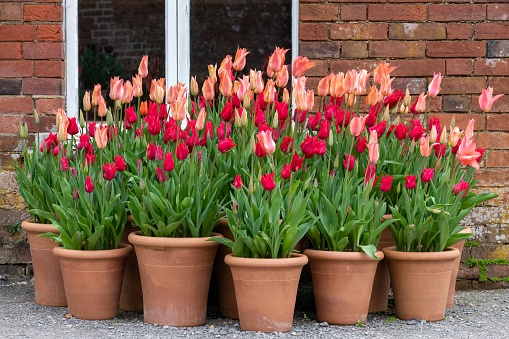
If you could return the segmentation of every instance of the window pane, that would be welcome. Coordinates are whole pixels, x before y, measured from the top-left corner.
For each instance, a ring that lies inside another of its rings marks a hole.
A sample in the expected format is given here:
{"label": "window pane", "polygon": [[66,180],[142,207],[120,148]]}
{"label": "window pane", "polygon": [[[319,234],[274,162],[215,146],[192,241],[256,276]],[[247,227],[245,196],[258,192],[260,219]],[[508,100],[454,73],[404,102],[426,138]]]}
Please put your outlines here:
{"label": "window pane", "polygon": [[191,0],[190,21],[190,47],[191,75],[197,75],[198,79],[203,80],[207,76],[207,64],[219,64],[226,54],[230,54],[234,58],[237,47],[247,48],[250,53],[247,58],[246,69],[254,68],[261,70],[266,60],[276,46],[287,48],[291,48],[291,0]]}

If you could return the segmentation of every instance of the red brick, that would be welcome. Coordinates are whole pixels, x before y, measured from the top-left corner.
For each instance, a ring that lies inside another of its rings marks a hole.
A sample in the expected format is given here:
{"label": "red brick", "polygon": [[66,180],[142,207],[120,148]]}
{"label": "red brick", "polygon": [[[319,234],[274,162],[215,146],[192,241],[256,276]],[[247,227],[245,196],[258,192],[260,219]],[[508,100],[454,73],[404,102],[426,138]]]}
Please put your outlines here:
{"label": "red brick", "polygon": [[49,42],[40,43],[36,42],[23,43],[23,57],[26,59],[63,59],[63,43]]}
{"label": "red brick", "polygon": [[429,41],[427,47],[427,51],[426,55],[429,57],[482,57],[486,55],[486,43],[481,41],[447,41],[441,42]]}
{"label": "red brick", "polygon": [[54,41],[58,42],[62,41],[62,25],[44,25],[40,24],[39,26],[38,24],[37,31],[38,41]]}
{"label": "red brick", "polygon": [[449,113],[456,112],[469,112],[471,108],[471,100],[470,96],[466,95],[442,95],[442,101],[443,105],[442,107],[444,111]]}
{"label": "red brick", "polygon": [[55,115],[52,111],[50,114],[46,115],[40,115],[40,121],[39,126],[35,124],[33,119],[28,119],[26,120],[28,127],[28,129],[29,133],[46,132],[53,131],[54,133],[56,129],[55,126],[56,121],[55,119]]}
{"label": "red brick", "polygon": [[0,59],[21,59],[22,53],[21,43],[15,42],[0,42]]}
{"label": "red brick", "polygon": [[[387,1],[391,3],[400,3],[402,2],[407,3],[411,3],[416,2],[421,3],[424,1],[414,0],[383,0],[379,2],[382,2]],[[444,0],[427,0],[426,2],[428,3],[441,2]],[[460,0],[459,0],[457,1],[462,1]]]}
{"label": "red brick", "polygon": [[34,76],[39,77],[51,77],[64,78],[64,71],[65,65],[63,61],[36,61],[34,67]]}
{"label": "red brick", "polygon": [[486,5],[478,4],[431,4],[428,8],[428,19],[431,21],[479,21],[485,20],[486,16]]}
{"label": "red brick", "polygon": [[368,4],[368,20],[373,21],[426,21],[426,5],[422,4]]}
{"label": "red brick", "polygon": [[404,40],[440,40],[446,38],[446,25],[437,23],[389,23],[389,39]]}
{"label": "red brick", "polygon": [[299,26],[299,38],[302,40],[328,40],[328,29],[326,24],[322,23],[323,24],[313,23],[301,23]]}
{"label": "red brick", "polygon": [[369,41],[369,57],[378,57],[401,58],[410,58],[425,57],[425,50],[426,46],[424,41]]}
{"label": "red brick", "polygon": [[[33,101],[31,97],[7,96],[0,96],[0,114],[26,113],[33,112]],[[0,128],[2,125],[0,122]],[[0,133],[4,133],[1,130]]]}
{"label": "red brick", "polygon": [[345,41],[342,43],[341,56],[344,58],[352,58],[363,59],[368,57],[368,43],[364,41]]}
{"label": "red brick", "polygon": [[33,72],[33,67],[31,61],[21,60],[12,60],[5,61],[0,61],[0,77],[28,77],[32,76]]}
{"label": "red brick", "polygon": [[486,167],[509,167],[509,151],[501,150],[492,150],[487,156],[486,163]]}
{"label": "red brick", "polygon": [[329,4],[301,4],[299,10],[300,20],[305,21],[337,21],[339,12],[339,5]]}
{"label": "red brick", "polygon": [[36,27],[32,25],[14,25],[0,24],[0,41],[34,41],[36,37]]}
{"label": "red brick", "polygon": [[390,75],[397,76],[433,76],[433,72],[445,74],[445,60],[395,60],[391,61],[391,66],[398,66]]}
{"label": "red brick", "polygon": [[443,77],[441,84],[441,94],[462,94],[481,93],[482,89],[485,88],[486,83],[484,77]]}
{"label": "red brick", "polygon": [[[427,80],[424,78],[416,78],[396,77],[392,83],[392,89],[401,89],[404,93],[408,87],[410,95],[416,95],[427,90]],[[413,97],[412,102],[416,101],[418,97]]]}
{"label": "red brick", "polygon": [[509,94],[509,77],[491,77],[493,78],[488,78],[488,82],[489,86],[493,87],[494,95],[498,94],[499,93],[504,93]]}
{"label": "red brick", "polygon": [[53,114],[53,110],[55,110],[59,108],[64,108],[65,106],[65,102],[64,98],[60,97],[56,97],[54,98],[46,98],[36,99],[35,102],[35,108],[39,114],[49,114],[49,115]]}
{"label": "red brick", "polygon": [[509,120],[509,114],[489,114],[489,112],[486,116],[487,125],[487,129],[491,131],[509,131],[509,124],[507,123]]}
{"label": "red brick", "polygon": [[22,93],[25,95],[62,95],[62,79],[44,78],[26,78],[28,79],[23,79],[22,84]]}
{"label": "red brick", "polygon": [[315,62],[315,66],[307,71],[306,70],[305,76],[321,76],[321,77],[325,76],[329,73],[328,70],[328,60],[316,60],[311,59],[310,61]]}
{"label": "red brick", "polygon": [[499,132],[481,132],[477,134],[477,146],[481,148],[498,149],[509,149],[509,133]]}
{"label": "red brick", "polygon": [[378,61],[374,60],[369,60],[364,59],[360,60],[331,60],[330,67],[330,71],[335,73],[340,72],[345,72],[351,69],[359,70],[364,69],[368,70],[368,72],[372,72],[377,65],[378,65]]}
{"label": "red brick", "polygon": [[475,30],[475,38],[480,40],[485,39],[509,39],[509,22],[491,22],[487,23],[477,23]]}
{"label": "red brick", "polygon": [[[22,116],[20,115],[14,116],[4,115],[0,115],[0,133],[4,135],[7,134],[12,134],[14,135],[19,134],[19,125],[22,121]],[[0,166],[1,167],[5,168],[5,164],[1,163]],[[10,159],[9,162],[12,162],[13,159]]]}
{"label": "red brick", "polygon": [[506,186],[509,181],[509,171],[505,170],[493,169],[481,169],[475,173],[475,179],[479,181],[479,186],[488,187]]}
{"label": "red brick", "polygon": [[340,54],[341,42],[337,41],[303,41],[299,43],[299,52],[300,54],[309,58],[321,59],[325,58],[340,59]]}
{"label": "red brick", "polygon": [[58,4],[46,5],[47,4],[42,5],[36,4],[25,4],[24,7],[24,21],[43,21],[48,22],[46,21],[61,22],[62,20],[62,6]]}
{"label": "red brick", "polygon": [[472,75],[473,69],[472,59],[446,59],[446,74],[449,75]]}
{"label": "red brick", "polygon": [[331,39],[336,40],[387,40],[387,24],[383,23],[343,23],[341,24],[331,24],[330,31],[331,29]]}
{"label": "red brick", "polygon": [[490,20],[499,20],[504,21],[509,20],[509,4],[488,4],[487,7],[487,19]]}
{"label": "red brick", "polygon": [[475,119],[476,123],[475,130],[484,129],[483,119],[484,119],[482,114],[467,114],[459,113],[461,114],[439,113],[434,113],[429,115],[429,117],[438,117],[440,120],[442,126],[450,126],[453,117],[455,121],[455,126],[458,126],[460,129],[464,130],[467,126],[470,119]]}
{"label": "red brick", "polygon": [[22,19],[22,10],[20,5],[14,4],[0,4],[0,21],[21,21]]}
{"label": "red brick", "polygon": [[473,36],[474,32],[474,28],[472,24],[466,23],[448,23],[447,26],[447,39],[450,40],[462,40],[471,39]]}
{"label": "red brick", "polygon": [[345,4],[340,6],[340,17],[342,21],[347,21],[366,20],[367,18],[367,6],[364,4]]}
{"label": "red brick", "polygon": [[[509,95],[505,95],[501,97],[494,103],[493,104],[490,113],[504,113],[509,112]],[[472,99],[472,109],[476,111],[481,111],[479,104],[479,96],[473,96]],[[498,94],[500,93],[499,89],[494,91],[494,95]],[[509,120],[506,120],[506,125],[509,121]]]}
{"label": "red brick", "polygon": [[502,59],[498,58],[496,59],[481,59],[475,60],[474,65],[474,75],[497,75],[499,76],[504,75],[509,75],[509,58]]}

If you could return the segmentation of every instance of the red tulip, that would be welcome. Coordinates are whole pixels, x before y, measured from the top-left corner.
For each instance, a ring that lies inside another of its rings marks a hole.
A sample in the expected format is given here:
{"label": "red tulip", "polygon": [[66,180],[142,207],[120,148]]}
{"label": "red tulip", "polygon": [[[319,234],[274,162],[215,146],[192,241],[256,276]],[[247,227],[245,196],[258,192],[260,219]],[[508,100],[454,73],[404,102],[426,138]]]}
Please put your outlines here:
{"label": "red tulip", "polygon": [[291,170],[294,172],[302,168],[304,159],[302,156],[302,158],[298,156],[297,152],[295,152],[292,157],[291,164]]}
{"label": "red tulip", "polygon": [[281,177],[284,179],[289,179],[291,176],[291,164],[285,164],[282,169],[281,173]]}
{"label": "red tulip", "polygon": [[315,155],[316,154],[322,156],[326,153],[327,147],[327,145],[325,141],[323,140],[319,140],[315,143],[314,148]]}
{"label": "red tulip", "polygon": [[156,176],[158,181],[161,182],[165,182],[167,179],[166,175],[163,170],[159,167],[157,167],[156,170]]}
{"label": "red tulip", "polygon": [[88,125],[88,133],[90,137],[94,138],[95,134],[95,129],[96,125],[95,122],[90,122]]}
{"label": "red tulip", "polygon": [[218,138],[221,139],[227,138],[230,136],[231,132],[231,127],[230,123],[225,123],[223,120],[217,128],[217,130]]}
{"label": "red tulip", "polygon": [[227,102],[224,107],[221,113],[220,114],[222,120],[228,122],[234,117],[234,111],[231,102]]}
{"label": "red tulip", "polygon": [[405,176],[405,187],[408,189],[414,189],[416,186],[416,176],[412,175],[409,175]]}
{"label": "red tulip", "polygon": [[242,179],[240,174],[238,174],[235,178],[232,185],[237,189],[240,189],[242,187],[243,183]]}
{"label": "red tulip", "polygon": [[92,166],[94,165],[96,155],[91,153],[87,153],[85,156],[85,166],[89,165]]}
{"label": "red tulip", "polygon": [[156,152],[155,159],[158,160],[163,160],[164,156],[164,153],[161,146],[157,145],[159,146],[156,146]]}
{"label": "red tulip", "polygon": [[276,184],[274,180],[274,173],[269,173],[271,174],[264,174],[261,178],[261,183],[264,189],[268,191],[269,191],[273,190],[276,186]]}
{"label": "red tulip", "polygon": [[378,124],[374,126],[369,128],[369,131],[376,131],[378,138],[380,138],[383,134],[385,131],[387,122],[385,121],[383,121]]}
{"label": "red tulip", "polygon": [[67,171],[69,167],[68,159],[66,157],[62,157],[60,160],[60,170],[63,171]]}
{"label": "red tulip", "polygon": [[363,137],[357,140],[356,148],[356,151],[359,153],[363,153],[367,148],[367,141],[366,137]]}
{"label": "red tulip", "polygon": [[456,195],[460,194],[463,190],[463,194],[462,197],[463,199],[466,195],[469,189],[469,183],[462,180],[459,180],[461,181],[457,184],[453,186],[452,190],[455,194]]}
{"label": "red tulip", "polygon": [[317,135],[318,137],[319,138],[324,140],[328,139],[329,135],[331,122],[330,122],[327,120],[322,120],[320,123],[320,128]]}
{"label": "red tulip", "polygon": [[79,133],[79,129],[77,124],[76,122],[76,118],[69,118],[68,120],[67,133],[71,135],[75,135]]}
{"label": "red tulip", "polygon": [[91,147],[90,140],[90,136],[87,134],[82,134],[84,135],[80,135],[79,140],[77,147],[78,150],[86,149],[90,147]]}
{"label": "red tulip", "polygon": [[130,106],[132,107],[127,108],[125,112],[126,116],[126,119],[129,124],[132,124],[136,122],[138,118],[135,112],[134,107],[135,106]]}
{"label": "red tulip", "polygon": [[174,168],[174,163],[173,156],[171,152],[167,152],[164,158],[163,167],[163,169],[168,172],[172,171]]}
{"label": "red tulip", "polygon": [[394,132],[394,134],[398,140],[405,140],[406,138],[409,127],[406,127],[404,123],[400,123],[395,127]]}
{"label": "red tulip", "polygon": [[386,175],[381,177],[380,190],[384,192],[388,192],[391,188],[392,183],[393,179],[394,178],[389,175]]}
{"label": "red tulip", "polygon": [[117,169],[115,163],[106,163],[106,164],[102,166],[104,174],[103,175],[104,179],[111,181],[115,176]]}
{"label": "red tulip", "polygon": [[283,140],[280,146],[281,151],[284,153],[292,152],[293,151],[293,147],[294,139],[290,137],[284,135]]}
{"label": "red tulip", "polygon": [[353,155],[347,154],[345,154],[345,159],[343,162],[343,167],[349,171],[352,171],[354,168],[355,163],[355,159]]}
{"label": "red tulip", "polygon": [[220,140],[218,144],[218,149],[221,153],[225,153],[229,151],[231,149],[236,146],[236,145],[233,140],[234,139],[229,138],[225,138],[225,139]]}
{"label": "red tulip", "polygon": [[187,158],[189,154],[189,150],[187,146],[184,144],[180,142],[177,145],[176,151],[176,155],[177,159],[182,160],[186,159]]}
{"label": "red tulip", "polygon": [[161,130],[161,125],[157,116],[151,115],[147,115],[144,120],[148,125],[148,130],[149,134],[154,135],[159,135],[159,134]]}
{"label": "red tulip", "polygon": [[119,155],[115,155],[114,158],[115,165],[118,171],[122,172],[126,170],[126,163],[123,157]]}
{"label": "red tulip", "polygon": [[88,194],[89,193],[93,192],[94,188],[94,185],[90,176],[87,176],[85,180],[85,190]]}
{"label": "red tulip", "polygon": [[152,142],[148,144],[146,155],[149,160],[155,160],[156,158],[156,147]]}
{"label": "red tulip", "polygon": [[434,175],[434,169],[432,168],[425,168],[422,173],[421,176],[422,183],[423,182],[429,182],[433,179]]}

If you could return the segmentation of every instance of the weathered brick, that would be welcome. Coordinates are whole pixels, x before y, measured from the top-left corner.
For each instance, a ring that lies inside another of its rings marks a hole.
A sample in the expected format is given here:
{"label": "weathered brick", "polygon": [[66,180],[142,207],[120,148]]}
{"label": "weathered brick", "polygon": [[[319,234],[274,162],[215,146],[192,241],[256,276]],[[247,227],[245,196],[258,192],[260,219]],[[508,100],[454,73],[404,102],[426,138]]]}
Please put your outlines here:
{"label": "weathered brick", "polygon": [[299,38],[302,40],[328,40],[328,29],[326,23],[301,23],[299,26]]}
{"label": "weathered brick", "polygon": [[383,40],[387,39],[387,23],[341,23],[339,24],[331,24],[330,29],[331,33],[331,39],[336,40]]}
{"label": "weathered brick", "polygon": [[368,20],[373,21],[426,21],[426,5],[422,4],[368,4]]}
{"label": "weathered brick", "polygon": [[463,131],[467,126],[470,119],[475,119],[476,121],[475,130],[484,129],[483,119],[484,119],[482,114],[462,114],[440,113],[435,113],[429,116],[431,117],[435,117],[439,118],[442,126],[450,126],[453,117],[455,121],[455,126],[460,127]]}
{"label": "weathered brick", "polygon": [[487,7],[487,19],[490,20],[497,20],[504,21],[509,20],[509,4],[502,4],[498,3],[500,4],[488,4]]}
{"label": "weathered brick", "polygon": [[63,41],[62,32],[62,25],[46,25],[40,24],[37,28],[37,33],[38,41],[53,41],[58,42]]}
{"label": "weathered brick", "polygon": [[301,4],[299,7],[300,20],[305,21],[337,21],[339,13],[339,4]]}
{"label": "weathered brick", "polygon": [[[2,96],[0,99],[0,114],[24,113],[31,113],[33,110],[33,101],[31,97],[6,96]],[[0,127],[2,124],[0,122]]]}
{"label": "weathered brick", "polygon": [[299,43],[299,51],[300,55],[315,59],[321,59],[325,58],[338,59],[340,58],[341,42],[337,41],[319,41],[313,42],[303,41]]}
{"label": "weathered brick", "polygon": [[484,245],[477,247],[471,247],[471,255],[473,259],[496,259],[500,258],[509,259],[509,245],[482,244]]}
{"label": "weathered brick", "polygon": [[462,263],[461,262],[458,271],[458,279],[478,279],[479,277],[479,267],[475,266],[473,267],[469,267],[466,265]]}
{"label": "weathered brick", "polygon": [[352,58],[363,59],[368,57],[368,43],[364,41],[344,41],[342,44],[341,56],[344,58]]}
{"label": "weathered brick", "polygon": [[0,60],[3,59],[21,59],[22,52],[21,43],[17,42],[0,42]]}
{"label": "weathered brick", "polygon": [[0,41],[34,41],[36,37],[36,27],[33,25],[16,25],[0,24]]}
{"label": "weathered brick", "polygon": [[363,4],[343,4],[340,8],[340,17],[342,21],[349,21],[366,20],[367,18],[367,5]]}
{"label": "weathered brick", "polygon": [[487,41],[487,55],[485,55],[489,58],[494,58],[509,57],[509,40],[491,40]]}
{"label": "weathered brick", "polygon": [[475,38],[480,40],[495,39],[509,39],[509,22],[491,22],[487,23],[477,23],[475,27]]}
{"label": "weathered brick", "polygon": [[40,43],[36,42],[29,42],[23,44],[23,57],[26,59],[63,59],[63,43],[51,42]]}
{"label": "weathered brick", "polygon": [[22,10],[20,5],[16,4],[0,4],[0,21],[21,21],[22,19]]}
{"label": "weathered brick", "polygon": [[428,8],[428,19],[431,21],[480,21],[485,20],[486,16],[486,5],[478,4],[430,4]]}
{"label": "weathered brick", "polygon": [[470,106],[471,100],[469,96],[451,95],[446,95],[442,97],[443,103],[443,108],[444,112],[467,112],[470,110]]}
{"label": "weathered brick", "polygon": [[363,59],[361,60],[331,60],[330,67],[330,71],[335,73],[340,72],[345,72],[351,69],[359,70],[364,69],[368,70],[368,72],[372,72],[379,62],[375,60],[369,60]]}
{"label": "weathered brick", "polygon": [[0,60],[0,77],[28,77],[32,76],[33,72],[33,67],[31,61],[21,60]]}
{"label": "weathered brick", "polygon": [[468,23],[456,23],[452,22],[454,23],[448,23],[447,26],[447,39],[450,40],[462,40],[471,39],[473,36],[474,32],[474,28],[472,24]]}
{"label": "weathered brick", "polygon": [[481,59],[475,60],[474,65],[474,75],[495,75],[500,76],[505,75],[509,75],[509,58],[495,58],[493,59]]}
{"label": "weathered brick", "polygon": [[435,59],[437,60],[392,60],[390,64],[397,67],[390,75],[397,76],[432,76],[433,72],[445,74],[445,60],[441,60]]}
{"label": "weathered brick", "polygon": [[[407,87],[411,95],[416,95],[427,90],[427,80],[424,78],[408,78],[398,77],[393,80],[392,84],[392,88],[397,89],[402,89],[403,92],[406,92]],[[412,102],[416,100],[418,98],[412,98]]]}
{"label": "weathered brick", "polygon": [[486,117],[487,125],[487,129],[491,131],[509,131],[509,123],[508,125],[509,118],[509,114],[487,114]]}
{"label": "weathered brick", "polygon": [[38,125],[35,124],[33,119],[26,119],[26,120],[28,127],[29,133],[44,132],[49,132],[51,131],[56,133],[57,129],[55,125],[56,121],[55,120],[55,115],[56,114],[52,113],[49,115],[40,115],[40,124]]}
{"label": "weathered brick", "polygon": [[22,94],[27,95],[61,95],[63,91],[62,90],[62,84],[63,84],[61,79],[47,78],[27,78],[22,80]]}
{"label": "weathered brick", "polygon": [[37,77],[53,77],[62,78],[64,77],[65,65],[63,61],[48,61],[44,60],[42,61],[35,61],[34,70],[34,75]]}
{"label": "weathered brick", "polygon": [[429,57],[482,57],[486,55],[486,44],[481,41],[442,41],[444,42],[429,41],[427,47],[426,55]]}
{"label": "weathered brick", "polygon": [[441,40],[446,38],[446,25],[442,23],[389,23],[389,39],[398,40]]}
{"label": "weathered brick", "polygon": [[425,52],[426,47],[424,41],[369,41],[369,56],[372,57],[404,58],[410,58],[425,57]]}
{"label": "weathered brick", "polygon": [[472,75],[473,71],[473,64],[471,59],[446,59],[446,74],[449,75]]}
{"label": "weathered brick", "polygon": [[62,6],[58,4],[25,4],[24,7],[24,21],[51,21],[55,22],[62,21]]}
{"label": "weathered brick", "polygon": [[489,86],[493,87],[494,91],[494,94],[503,93],[509,94],[509,77],[490,77],[489,79],[488,77],[488,82]]}
{"label": "weathered brick", "polygon": [[507,150],[493,150],[487,155],[486,166],[489,167],[509,167],[509,151]]}
{"label": "weathered brick", "polygon": [[315,76],[325,76],[329,73],[328,70],[328,60],[316,60],[312,59],[309,61],[315,62],[315,66],[307,71],[306,70],[305,76],[310,76],[308,77]]}
{"label": "weathered brick", "polygon": [[489,187],[506,186],[509,179],[509,171],[505,170],[497,169],[481,169],[475,173],[475,179],[478,180],[479,184],[485,187]]}
{"label": "weathered brick", "polygon": [[481,93],[482,89],[485,88],[485,79],[481,77],[459,77],[455,78],[451,77],[443,77],[441,84],[441,94],[460,94]]}
{"label": "weathered brick", "polygon": [[509,149],[509,133],[505,132],[481,132],[477,134],[477,143],[478,147],[482,148],[497,149]]}
{"label": "weathered brick", "polygon": [[52,115],[54,110],[56,110],[59,108],[65,108],[65,102],[64,98],[60,97],[55,97],[51,98],[40,98],[35,100],[35,108],[39,114],[47,114]]}
{"label": "weathered brick", "polygon": [[503,278],[507,276],[509,276],[509,265],[492,264],[487,266],[487,277],[490,278]]}
{"label": "weathered brick", "polygon": [[21,93],[21,80],[19,79],[1,79],[0,77],[0,95],[20,95]]}

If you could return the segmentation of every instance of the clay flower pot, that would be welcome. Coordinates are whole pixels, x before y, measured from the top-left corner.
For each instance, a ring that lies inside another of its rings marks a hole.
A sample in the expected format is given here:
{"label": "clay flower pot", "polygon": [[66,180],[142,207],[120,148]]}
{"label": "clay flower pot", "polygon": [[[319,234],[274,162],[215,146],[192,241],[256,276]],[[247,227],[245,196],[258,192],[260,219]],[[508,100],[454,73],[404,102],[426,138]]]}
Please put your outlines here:
{"label": "clay flower pot", "polygon": [[405,252],[397,251],[395,247],[389,247],[382,250],[388,263],[395,303],[397,317],[402,320],[409,320],[415,318],[428,321],[436,321],[441,320],[445,317],[446,304],[452,269],[454,262],[460,255],[459,251],[455,248],[450,247],[441,252]]}
{"label": "clay flower pot", "polygon": [[291,258],[271,259],[257,259],[236,257],[229,253],[225,258],[225,262],[230,266],[234,282],[241,329],[247,331],[276,332],[285,332],[290,331],[292,324],[298,286],[302,268],[308,261],[307,256],[300,254],[293,254]]}
{"label": "clay flower pot", "polygon": [[125,244],[120,244],[118,249],[104,250],[71,250],[60,247],[54,247],[53,252],[59,258],[62,271],[69,311],[73,316],[79,319],[94,320],[101,320],[114,318],[117,314],[125,262],[127,257],[132,250],[132,246]]}
{"label": "clay flower pot", "polygon": [[[137,253],[133,250],[127,258],[123,276],[121,293],[119,303],[119,308],[124,311],[143,313],[143,297],[142,293],[141,282],[136,254]],[[128,237],[129,234],[138,230],[138,228],[131,225],[132,220],[132,216],[128,216],[127,222],[123,236],[121,240],[123,242],[129,244]]]}
{"label": "clay flower pot", "polygon": [[60,233],[50,224],[41,224],[28,221],[23,221],[21,225],[22,229],[26,232],[30,246],[34,275],[35,303],[47,306],[67,306],[66,298],[60,265],[58,258],[53,253],[53,248],[59,245],[48,237],[39,237],[39,235],[47,232]]}
{"label": "clay flower pot", "polygon": [[[379,261],[374,279],[369,306],[369,313],[376,312],[382,312],[387,310],[390,290],[390,277],[386,259],[384,258]],[[382,251],[383,248],[393,246],[395,245],[392,236],[392,229],[388,227],[382,231],[380,240],[377,246],[377,251]]]}
{"label": "clay flower pot", "polygon": [[379,260],[383,259],[384,255],[381,251],[377,251],[375,255],[380,259],[376,260],[361,252],[342,252],[324,251],[307,249],[304,253],[308,256],[312,276],[318,322],[340,325],[353,325],[359,322],[366,323],[368,311],[375,274]]}
{"label": "clay flower pot", "polygon": [[[151,324],[174,326],[197,326],[202,325],[206,322],[207,306],[207,298],[215,254],[219,243],[214,241],[209,241],[210,237],[190,238],[165,238],[142,236],[139,231],[129,234],[129,242],[133,244],[137,255],[143,294],[143,301],[144,321]],[[216,237],[223,237],[218,234],[212,234]]]}
{"label": "clay flower pot", "polygon": [[[454,302],[456,283],[461,257],[461,254],[464,248],[465,240],[457,243],[451,246],[459,250],[460,256],[454,261],[449,288],[448,293],[447,303],[446,308],[450,308],[454,307]],[[466,227],[458,233],[472,233],[472,229],[470,227]]]}

